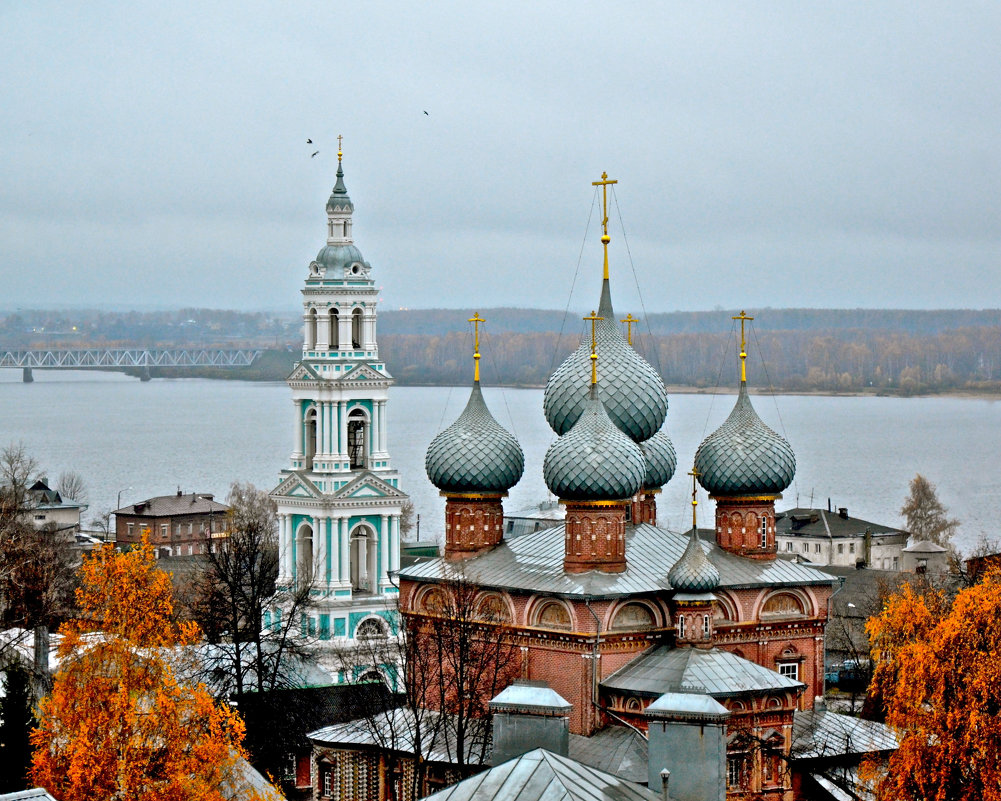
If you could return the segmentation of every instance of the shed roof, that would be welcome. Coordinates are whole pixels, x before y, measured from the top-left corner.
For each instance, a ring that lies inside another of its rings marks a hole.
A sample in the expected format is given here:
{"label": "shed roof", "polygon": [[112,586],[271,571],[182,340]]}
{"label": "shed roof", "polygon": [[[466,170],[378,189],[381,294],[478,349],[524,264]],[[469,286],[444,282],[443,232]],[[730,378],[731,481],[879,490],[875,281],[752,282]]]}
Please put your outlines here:
{"label": "shed roof", "polygon": [[[481,586],[594,598],[661,592],[673,589],[667,577],[669,570],[682,556],[689,539],[688,535],[645,524],[627,526],[626,541],[627,570],[613,575],[596,571],[574,574],[564,573],[564,524],[554,526],[507,540],[484,554],[466,560],[458,567],[440,558],[428,560],[402,569],[399,576],[412,580],[439,581],[458,576],[460,571],[465,580]],[[780,559],[767,561],[738,557],[719,548],[713,540],[702,539],[702,546],[708,559],[720,572],[720,588],[780,586],[829,585],[835,582],[834,578],[816,568]]]}

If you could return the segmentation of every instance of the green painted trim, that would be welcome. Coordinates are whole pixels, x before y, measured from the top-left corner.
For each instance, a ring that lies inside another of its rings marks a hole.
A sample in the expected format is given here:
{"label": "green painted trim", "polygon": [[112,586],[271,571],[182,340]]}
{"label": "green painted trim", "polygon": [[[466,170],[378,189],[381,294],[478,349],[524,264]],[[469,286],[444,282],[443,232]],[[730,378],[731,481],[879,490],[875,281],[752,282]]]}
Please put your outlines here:
{"label": "green painted trim", "polygon": [[344,637],[346,633],[346,619],[338,617],[334,619],[334,636],[340,637]]}

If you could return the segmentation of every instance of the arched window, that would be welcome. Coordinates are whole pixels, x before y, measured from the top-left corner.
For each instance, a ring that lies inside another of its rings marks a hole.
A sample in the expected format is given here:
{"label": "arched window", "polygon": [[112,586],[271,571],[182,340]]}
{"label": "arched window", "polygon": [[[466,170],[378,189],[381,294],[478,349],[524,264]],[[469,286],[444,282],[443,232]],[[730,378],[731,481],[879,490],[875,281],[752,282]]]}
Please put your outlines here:
{"label": "arched window", "polygon": [[329,310],[329,346],[331,350],[339,349],[339,312],[335,307]]}
{"label": "arched window", "polygon": [[364,411],[355,408],[348,415],[348,452],[351,469],[364,469],[366,465],[366,451],[367,429]]}
{"label": "arched window", "polygon": [[710,615],[704,613],[703,618],[703,639],[708,639],[710,636]]}
{"label": "arched window", "polygon": [[762,608],[761,613],[761,618],[778,617],[799,617],[804,616],[805,611],[801,602],[798,598],[790,593],[779,593],[772,596],[766,600]]}
{"label": "arched window", "polygon": [[307,349],[315,347],[317,339],[317,315],[316,310],[311,308],[307,316],[305,337]]}
{"label": "arched window", "polygon": [[355,636],[358,639],[366,639],[386,636],[386,628],[384,622],[375,618],[369,618],[360,622],[356,629]]}
{"label": "arched window", "polygon": [[305,467],[312,470],[312,462],[317,452],[317,412],[315,407],[311,407],[306,414],[304,425],[305,425]]}
{"label": "arched window", "polygon": [[768,544],[768,518],[765,516],[761,516],[760,521],[760,548],[766,548]]}
{"label": "arched window", "polygon": [[373,531],[366,526],[359,526],[351,536],[350,549],[350,573],[353,592],[368,593],[374,592],[377,586],[377,540]]}
{"label": "arched window", "polygon": [[501,596],[495,593],[491,593],[483,596],[477,603],[477,617],[483,621],[497,623],[507,623],[511,622],[511,615],[507,604]]}
{"label": "arched window", "polygon": [[352,335],[352,348],[360,348],[362,340],[362,310],[359,308],[355,308],[352,313],[351,317],[352,321],[351,329]]}
{"label": "arched window", "polygon": [[310,582],[313,577],[313,532],[311,527],[307,525],[303,525],[298,531],[296,547],[298,578],[301,582]]}
{"label": "arched window", "polygon": [[679,615],[677,622],[677,638],[685,638],[686,623],[686,619],[683,615]]}

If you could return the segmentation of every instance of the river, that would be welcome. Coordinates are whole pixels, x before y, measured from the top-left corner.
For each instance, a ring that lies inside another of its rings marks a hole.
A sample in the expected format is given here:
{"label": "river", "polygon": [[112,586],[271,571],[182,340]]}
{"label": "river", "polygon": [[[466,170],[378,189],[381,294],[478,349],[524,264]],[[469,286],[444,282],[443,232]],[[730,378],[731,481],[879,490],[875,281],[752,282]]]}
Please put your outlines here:
{"label": "river", "polygon": [[[161,378],[145,383],[116,373],[36,371],[34,384],[22,384],[20,371],[0,370],[0,445],[23,443],[53,485],[62,471],[79,472],[88,487],[86,520],[116,506],[120,491],[122,504],[176,491],[212,492],[223,499],[233,480],[271,489],[286,463],[293,444],[293,411],[290,392],[284,384]],[[938,486],[940,498],[962,525],[956,544],[967,552],[983,537],[999,537],[993,525],[1001,497],[1001,471],[994,467],[1001,445],[1001,401],[951,397],[907,398],[879,397],[765,396],[753,399],[760,417],[790,440],[798,460],[796,479],[776,508],[804,505],[848,507],[850,515],[890,525],[901,525],[899,511],[914,473],[921,473]],[[421,538],[441,535],[444,503],[423,473],[424,450],[435,433],[458,417],[468,396],[468,388],[394,387],[389,402],[389,448],[403,488],[412,497],[421,519]],[[671,395],[667,424],[679,456],[678,472],[659,498],[660,522],[672,528],[686,528],[690,517],[690,480],[686,475],[700,440],[723,422],[734,402],[734,395]],[[542,390],[486,388],[485,397],[496,418],[519,438],[526,455],[526,473],[504,504],[509,512],[547,499],[541,468],[544,452],[554,438],[542,415]],[[700,526],[712,525],[711,506],[700,492]]]}

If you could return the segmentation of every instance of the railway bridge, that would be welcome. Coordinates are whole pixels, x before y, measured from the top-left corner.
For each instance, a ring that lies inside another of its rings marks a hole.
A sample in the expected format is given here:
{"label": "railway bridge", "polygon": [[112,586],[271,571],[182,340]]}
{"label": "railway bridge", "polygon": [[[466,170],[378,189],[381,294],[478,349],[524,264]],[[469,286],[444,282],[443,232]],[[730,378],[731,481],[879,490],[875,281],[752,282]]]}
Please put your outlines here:
{"label": "railway bridge", "polygon": [[138,347],[116,348],[41,348],[17,350],[0,349],[0,368],[18,368],[22,370],[22,380],[26,383],[33,381],[32,371],[36,369],[55,370],[99,370],[112,371],[126,369],[138,369],[140,380],[150,381],[150,368],[161,367],[202,367],[233,368],[250,366],[260,353],[262,349],[236,348],[179,347],[148,348]]}

